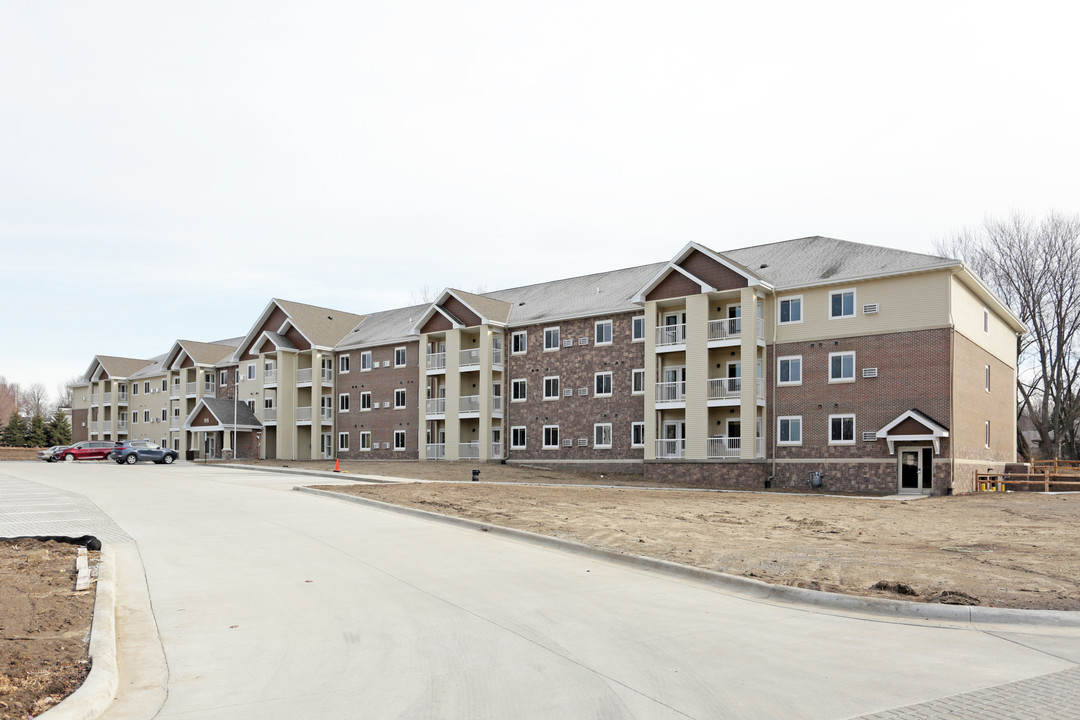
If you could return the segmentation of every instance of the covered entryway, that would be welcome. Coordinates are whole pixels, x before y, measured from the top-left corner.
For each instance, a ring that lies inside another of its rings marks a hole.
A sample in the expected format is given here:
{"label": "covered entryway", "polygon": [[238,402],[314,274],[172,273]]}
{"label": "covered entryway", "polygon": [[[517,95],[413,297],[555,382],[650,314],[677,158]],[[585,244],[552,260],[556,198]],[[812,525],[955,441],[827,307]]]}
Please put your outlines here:
{"label": "covered entryway", "polygon": [[887,440],[890,453],[897,455],[897,489],[898,493],[931,494],[934,488],[934,458],[941,453],[940,439],[949,437],[948,429],[916,408],[902,414],[876,433],[877,439]]}
{"label": "covered entryway", "polygon": [[914,447],[901,447],[898,451],[898,492],[903,493],[931,493],[933,488],[933,447],[912,446]]}

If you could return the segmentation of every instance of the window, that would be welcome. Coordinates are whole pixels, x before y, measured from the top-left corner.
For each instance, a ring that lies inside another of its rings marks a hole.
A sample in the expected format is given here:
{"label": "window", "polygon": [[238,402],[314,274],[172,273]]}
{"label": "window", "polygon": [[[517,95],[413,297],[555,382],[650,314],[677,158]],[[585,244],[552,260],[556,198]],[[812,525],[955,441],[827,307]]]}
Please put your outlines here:
{"label": "window", "polygon": [[138,395],[139,393],[139,385],[137,382],[132,384],[132,395]]}
{"label": "window", "polygon": [[273,396],[268,396],[264,398],[264,409],[274,409],[275,405],[274,398]]}
{"label": "window", "polygon": [[631,425],[631,447],[643,447],[645,443],[645,427],[644,422],[633,422]]}
{"label": "window", "polygon": [[594,327],[595,332],[594,337],[594,341],[596,345],[608,345],[612,344],[612,320],[596,321]]}
{"label": "window", "polygon": [[145,423],[149,423],[151,418],[150,415],[150,410],[144,410],[143,413],[143,422]]}
{"label": "window", "polygon": [[340,393],[339,396],[339,412],[349,412],[350,408],[350,395],[347,393]]}
{"label": "window", "polygon": [[558,399],[560,395],[560,380],[558,376],[544,377],[544,399],[549,400]]}
{"label": "window", "polygon": [[372,394],[370,391],[360,392],[360,411],[368,411],[372,409]]}
{"label": "window", "polygon": [[397,347],[394,351],[394,367],[402,367],[406,366],[407,358],[405,347]]}
{"label": "window", "polygon": [[802,322],[802,315],[801,311],[802,295],[793,297],[781,299],[779,303],[779,324],[793,324]]}
{"label": "window", "polygon": [[[138,424],[139,420],[138,412],[136,411],[131,414],[131,424]],[[125,413],[119,413],[119,418],[122,423],[125,419]]]}
{"label": "window", "polygon": [[990,317],[988,309],[983,308],[983,328],[984,334],[990,334]]}
{"label": "window", "polygon": [[645,390],[645,369],[643,368],[632,370],[632,394],[644,394]]}
{"label": "window", "polygon": [[986,448],[990,448],[990,420],[986,420],[984,427],[984,440]]}
{"label": "window", "polygon": [[513,379],[511,382],[511,402],[524,402],[527,398],[527,379]]}
{"label": "window", "polygon": [[165,393],[168,389],[168,383],[167,379],[162,379],[161,384],[161,391]]}
{"label": "window", "polygon": [[853,382],[854,378],[855,356],[854,352],[829,353],[829,382]]}
{"label": "window", "polygon": [[847,415],[829,415],[829,422],[830,428],[829,441],[829,445],[840,444],[854,444],[855,440],[855,415],[851,414]]}
{"label": "window", "polygon": [[143,386],[144,394],[150,394],[151,390],[151,384],[149,381],[145,381]]}
{"label": "window", "polygon": [[178,419],[180,416],[180,408],[178,407],[174,407],[173,410],[173,417]]}
{"label": "window", "polygon": [[396,451],[402,451],[406,450],[406,431],[402,430],[395,430],[393,438],[393,449]]}
{"label": "window", "polygon": [[511,350],[512,354],[523,354],[527,352],[527,331],[512,332],[511,341]]}
{"label": "window", "polygon": [[610,396],[612,393],[612,372],[603,372],[595,373],[594,378],[594,390],[596,396]]}
{"label": "window", "polygon": [[368,431],[363,431],[359,433],[360,451],[371,451],[371,433]]}
{"label": "window", "polygon": [[525,449],[527,444],[527,432],[525,426],[517,426],[511,428],[511,449]]}
{"label": "window", "polygon": [[250,399],[246,401],[246,402],[251,412],[254,413],[256,405],[256,401],[252,399]]}
{"label": "window", "polygon": [[778,385],[798,385],[802,383],[801,368],[801,364],[802,360],[801,356],[788,356],[778,358]]}
{"label": "window", "polygon": [[545,425],[543,428],[543,449],[557,449],[559,446],[559,425]]}
{"label": "window", "polygon": [[645,336],[645,316],[637,316],[632,319],[632,341],[635,342],[643,341]]}
{"label": "window", "polygon": [[268,377],[273,376],[275,368],[275,363],[272,359],[264,362],[264,376]]}
{"label": "window", "polygon": [[344,354],[339,357],[339,373],[346,373],[350,372],[351,356]]}
{"label": "window", "polygon": [[406,389],[402,388],[394,390],[394,409],[401,409],[406,407]]}
{"label": "window", "polygon": [[609,423],[594,424],[594,442],[593,444],[595,449],[610,449],[612,446],[612,425]]}
{"label": "window", "polygon": [[829,314],[830,319],[837,319],[854,317],[855,313],[855,290],[851,289],[850,290],[834,291],[829,294],[830,309]]}
{"label": "window", "polygon": [[360,358],[360,367],[361,371],[370,371],[372,367],[372,355],[370,351],[366,351],[361,353]]}
{"label": "window", "polygon": [[241,380],[241,376],[239,367],[237,367],[234,371],[234,384],[238,384]]}
{"label": "window", "polygon": [[559,350],[560,344],[560,327],[544,328],[544,351],[555,351]]}
{"label": "window", "polygon": [[985,392],[990,393],[990,367],[988,364],[984,366],[984,382]]}
{"label": "window", "polygon": [[224,387],[228,385],[228,375],[227,371],[221,371],[219,377],[219,386]]}
{"label": "window", "polygon": [[167,421],[167,410],[163,408],[160,414],[160,418],[161,422],[163,422]]}
{"label": "window", "polygon": [[801,433],[802,420],[801,416],[778,417],[778,445],[800,445],[802,441],[802,431]]}
{"label": "window", "polygon": [[247,365],[247,380],[254,380],[256,375],[256,365],[253,363]]}
{"label": "window", "polygon": [[338,437],[338,452],[347,452],[349,449],[349,432],[339,432]]}

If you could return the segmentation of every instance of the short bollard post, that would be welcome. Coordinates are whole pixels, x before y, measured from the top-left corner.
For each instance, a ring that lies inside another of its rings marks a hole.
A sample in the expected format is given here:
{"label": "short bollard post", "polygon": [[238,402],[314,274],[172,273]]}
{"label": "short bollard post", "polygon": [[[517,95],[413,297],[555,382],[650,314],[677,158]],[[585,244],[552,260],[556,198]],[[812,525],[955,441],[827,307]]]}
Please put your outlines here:
{"label": "short bollard post", "polygon": [[480,470],[478,469],[473,469],[472,472],[472,481],[477,481],[479,480]]}

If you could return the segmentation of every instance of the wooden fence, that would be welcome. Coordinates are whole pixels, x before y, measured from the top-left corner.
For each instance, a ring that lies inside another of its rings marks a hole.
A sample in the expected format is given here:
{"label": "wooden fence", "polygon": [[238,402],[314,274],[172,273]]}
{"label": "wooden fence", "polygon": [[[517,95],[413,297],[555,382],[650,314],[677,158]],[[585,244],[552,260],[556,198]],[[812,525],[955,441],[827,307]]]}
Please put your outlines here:
{"label": "wooden fence", "polygon": [[1080,487],[1080,461],[1072,460],[1061,460],[1056,458],[1051,460],[1037,461],[1032,464],[1031,473],[1021,473],[980,474],[976,476],[976,492],[1004,491],[1015,485],[1014,490],[1050,492],[1052,487],[1059,490]]}

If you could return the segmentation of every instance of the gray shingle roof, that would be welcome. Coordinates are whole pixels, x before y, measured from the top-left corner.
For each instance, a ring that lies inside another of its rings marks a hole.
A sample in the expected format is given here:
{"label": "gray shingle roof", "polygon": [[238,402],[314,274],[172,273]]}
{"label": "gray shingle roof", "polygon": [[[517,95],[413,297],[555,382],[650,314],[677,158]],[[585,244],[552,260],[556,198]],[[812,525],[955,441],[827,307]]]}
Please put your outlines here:
{"label": "gray shingle roof", "polygon": [[237,426],[262,427],[261,423],[252,412],[246,403],[240,402],[235,404],[233,399],[224,399],[204,397],[202,401],[218,420],[222,426],[233,426],[233,411],[236,407]]}
{"label": "gray shingle roof", "polygon": [[322,347],[333,347],[354,328],[363,319],[362,315],[279,299],[274,300],[288,315],[293,325],[313,344]]}
{"label": "gray shingle roof", "polygon": [[107,374],[111,377],[117,377],[126,378],[131,376],[151,364],[151,360],[119,357],[111,356],[97,355],[96,360],[100,363]]}
{"label": "gray shingle roof", "polygon": [[852,279],[879,274],[892,274],[949,267],[959,263],[955,260],[902,250],[824,237],[815,236],[744,248],[722,251],[722,254],[745,266],[779,289]]}
{"label": "gray shingle roof", "polygon": [[350,349],[362,347],[370,347],[414,340],[416,336],[409,336],[412,326],[428,308],[429,304],[423,304],[369,314],[349,333],[341,341],[335,349]]}
{"label": "gray shingle roof", "polygon": [[469,305],[472,309],[490,321],[498,323],[506,323],[511,310],[511,305],[504,301],[455,289],[451,290],[462,301]]}
{"label": "gray shingle roof", "polygon": [[207,343],[188,340],[177,340],[179,344],[193,361],[198,364],[206,364],[213,365],[230,356],[235,349],[235,345]]}
{"label": "gray shingle roof", "polygon": [[164,375],[167,370],[163,367],[163,363],[168,354],[166,353],[150,359],[150,364],[130,376],[132,379],[139,378],[143,378]]}

